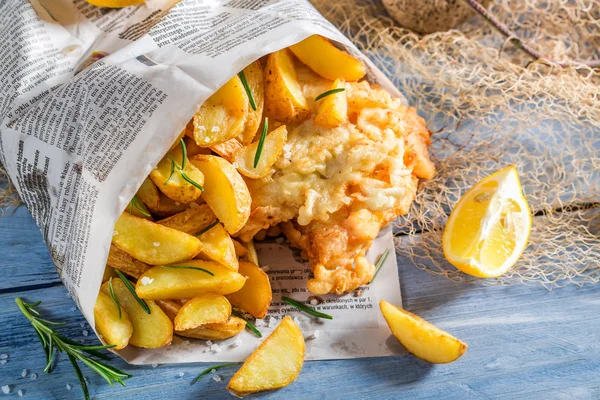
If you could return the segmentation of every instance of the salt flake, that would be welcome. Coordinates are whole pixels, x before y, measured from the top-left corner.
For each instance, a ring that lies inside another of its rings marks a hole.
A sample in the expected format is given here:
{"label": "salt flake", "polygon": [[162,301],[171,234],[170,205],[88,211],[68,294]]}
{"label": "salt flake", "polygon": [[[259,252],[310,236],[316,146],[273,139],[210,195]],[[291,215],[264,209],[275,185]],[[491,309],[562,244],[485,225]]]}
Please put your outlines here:
{"label": "salt flake", "polygon": [[206,343],[207,346],[210,346],[214,343],[210,340],[207,340]]}
{"label": "salt flake", "polygon": [[146,276],[145,276],[141,278],[141,282],[143,285],[147,285],[152,283],[154,280],[154,278],[150,278]]}
{"label": "salt flake", "polygon": [[72,388],[73,387],[69,384],[66,384],[66,388],[69,392]]}
{"label": "salt flake", "polygon": [[27,369],[23,369],[21,375],[23,378],[27,376],[28,372]]}
{"label": "salt flake", "polygon": [[153,242],[153,246],[155,247],[159,247],[161,243],[159,242]]}
{"label": "salt flake", "polygon": [[10,386],[9,385],[5,385],[1,387],[2,392],[5,394],[9,394],[10,390]]}
{"label": "salt flake", "polygon": [[154,363],[152,364],[152,368],[157,368],[158,366],[158,364]]}
{"label": "salt flake", "polygon": [[37,375],[38,374],[34,373],[29,377],[33,380],[36,380],[37,379]]}
{"label": "salt flake", "polygon": [[8,359],[8,354],[0,354],[0,359]]}
{"label": "salt flake", "polygon": [[23,390],[19,389],[17,392],[17,393],[19,397],[23,397],[24,393]]}
{"label": "salt flake", "polygon": [[219,375],[215,375],[211,378],[216,382],[221,382],[222,379],[221,378]]}
{"label": "salt flake", "polygon": [[178,376],[179,374],[179,377],[183,377],[185,375],[184,372],[179,372]]}
{"label": "salt flake", "polygon": [[85,323],[84,322],[80,322],[80,327],[83,328],[85,327]]}
{"label": "salt flake", "polygon": [[87,337],[89,333],[87,330],[83,330],[82,333],[84,337]]}
{"label": "salt flake", "polygon": [[231,347],[239,347],[242,343],[242,342],[240,338],[236,338],[236,339],[231,345]]}
{"label": "salt flake", "polygon": [[218,126],[214,126],[211,128],[211,132],[215,133],[220,131],[220,127]]}

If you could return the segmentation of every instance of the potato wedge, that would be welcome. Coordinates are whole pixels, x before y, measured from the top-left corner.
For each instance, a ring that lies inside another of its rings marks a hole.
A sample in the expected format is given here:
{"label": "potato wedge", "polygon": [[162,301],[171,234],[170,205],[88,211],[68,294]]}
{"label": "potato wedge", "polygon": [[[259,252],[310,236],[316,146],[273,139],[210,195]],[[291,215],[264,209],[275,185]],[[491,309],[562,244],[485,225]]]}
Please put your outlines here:
{"label": "potato wedge", "polygon": [[[171,343],[173,334],[173,325],[171,321],[154,301],[146,301],[151,312],[150,315],[146,313],[120,279],[118,278],[112,280],[113,289],[116,297],[121,306],[126,310],[133,327],[133,332],[128,342],[135,346],[145,348],[157,348],[166,346]],[[110,296],[108,282],[102,285],[101,290],[103,293]]]}
{"label": "potato wedge", "polygon": [[155,302],[161,309],[169,318],[173,322],[175,318],[182,306],[178,301],[172,300],[156,300]]}
{"label": "potato wedge", "polygon": [[123,212],[113,228],[115,232],[112,238],[112,242],[115,246],[141,261],[153,265],[167,264],[185,260],[192,258],[198,254],[202,248],[202,243],[195,237],[187,234]]}
{"label": "potato wedge", "polygon": [[96,329],[107,344],[115,345],[114,350],[120,350],[126,347],[133,332],[133,327],[126,310],[120,304],[119,307],[121,312],[119,315],[119,310],[110,296],[100,290],[94,308],[94,316]]}
{"label": "potato wedge", "polygon": [[246,321],[240,318],[233,316],[231,316],[227,322],[223,323],[207,324],[191,329],[181,331],[177,331],[177,334],[181,336],[207,340],[223,340],[235,336],[243,331],[246,325]]}
{"label": "potato wedge", "polygon": [[244,259],[251,263],[255,265],[260,266],[258,258],[258,255],[253,240],[251,240],[245,244],[248,250],[248,254],[246,255]]}
{"label": "potato wedge", "polygon": [[287,123],[297,123],[306,119],[310,114],[310,108],[299,83],[291,55],[287,49],[268,54],[265,78],[265,115],[270,118]]}
{"label": "potato wedge", "polygon": [[157,222],[159,224],[194,236],[203,229],[209,226],[217,220],[215,215],[207,204],[202,204],[202,205],[191,207],[184,211],[171,216]]}
{"label": "potato wedge", "polygon": [[111,244],[107,261],[107,265],[135,278],[137,278],[152,266],[136,259],[124,251],[120,249],[113,244]]}
{"label": "potato wedge", "polygon": [[227,295],[227,297],[232,304],[246,311],[256,318],[264,318],[271,303],[272,297],[271,287],[269,277],[261,268],[254,264],[243,261],[239,263],[239,268],[238,272],[247,278],[243,287],[237,292]]}
{"label": "potato wedge", "polygon": [[105,267],[105,269],[103,274],[102,283],[106,282],[107,281],[111,278],[113,278],[118,277],[118,276],[115,271],[116,270],[107,264]]}
{"label": "potato wedge", "polygon": [[233,165],[220,157],[207,155],[197,155],[190,160],[204,175],[206,179],[203,196],[206,202],[211,208],[217,217],[223,224],[228,232],[233,235],[243,227],[246,223],[250,214],[251,199],[249,191],[244,181]]}
{"label": "potato wedge", "polygon": [[163,194],[163,193],[159,191],[159,200],[158,205],[154,208],[148,207],[152,214],[162,218],[171,216],[178,213],[185,211],[190,206],[187,204],[183,204],[175,201]]}
{"label": "potato wedge", "polygon": [[193,137],[193,133],[192,132],[192,137],[187,136],[183,139],[186,145],[188,158],[190,158],[196,155],[201,154],[211,154],[211,150],[208,148],[198,146]]}
{"label": "potato wedge", "polygon": [[255,169],[254,166],[254,161],[259,142],[255,142],[244,147],[235,153],[233,160],[233,164],[241,174],[254,179],[259,179],[268,176],[271,172],[271,168],[282,152],[287,140],[287,128],[283,125],[266,135],[260,158]]}
{"label": "potato wedge", "polygon": [[210,271],[213,275],[197,270],[184,268],[154,267],[145,272],[138,280],[136,287],[136,292],[140,298],[156,300],[189,299],[207,292],[222,294],[227,294],[239,291],[247,279],[242,275],[215,262],[200,260],[189,260],[178,265],[200,268]]}
{"label": "potato wedge", "polygon": [[[338,127],[348,121],[348,104],[345,90],[340,92],[328,95],[320,100],[318,104],[316,114],[314,118],[314,125],[330,128]],[[330,90],[345,89],[345,81],[342,79],[336,79],[330,89]]]}
{"label": "potato wedge", "polygon": [[237,136],[243,132],[247,116],[249,105],[248,99],[242,84],[237,75],[227,82],[204,103],[193,118],[194,130],[194,138],[199,147],[207,147],[224,142]]}
{"label": "potato wedge", "polygon": [[244,69],[243,72],[250,90],[256,106],[256,111],[251,106],[249,107],[244,131],[237,137],[242,144],[248,144],[252,142],[262,121],[262,117],[264,104],[264,73],[262,65],[259,61],[255,61]]}
{"label": "potato wedge", "polygon": [[463,355],[466,351],[468,346],[458,339],[421,318],[399,307],[393,305],[385,301],[380,300],[380,308],[382,313],[394,335],[407,350],[415,356],[432,363],[449,363],[454,361]]}
{"label": "potato wedge", "polygon": [[156,185],[158,189],[168,197],[179,203],[189,203],[194,201],[199,198],[202,192],[199,188],[185,179],[183,174],[191,180],[201,187],[204,182],[204,176],[194,165],[190,163],[187,157],[183,158],[183,151],[180,145],[169,151],[165,157],[159,162],[156,168],[151,171],[149,177]]}
{"label": "potato wedge", "polygon": [[242,244],[238,241],[234,239],[232,239],[234,245],[236,256],[236,257],[241,258],[247,255],[248,253],[248,249]]}
{"label": "potato wedge", "polygon": [[151,210],[158,207],[159,201],[159,192],[155,185],[149,178],[145,178],[142,184],[138,190],[136,194],[139,199]]}
{"label": "potato wedge", "polygon": [[233,242],[230,236],[221,224],[218,223],[199,236],[198,237],[203,245],[202,251],[200,253],[197,257],[201,257],[203,259],[207,258],[220,264],[234,271],[238,271],[238,260],[236,256],[235,247]]}
{"label": "potato wedge", "polygon": [[357,81],[363,77],[366,73],[366,68],[363,63],[346,52],[337,48],[328,40],[318,35],[313,35],[296,44],[291,46],[290,49],[299,60],[321,76],[327,79],[334,80],[341,77],[347,81]]}
{"label": "potato wedge", "polygon": [[279,325],[249,357],[231,379],[227,387],[230,392],[239,397],[260,391],[277,389],[287,386],[296,379],[302,369],[305,352],[305,343],[301,330],[290,317],[286,315]]}
{"label": "potato wedge", "polygon": [[227,141],[210,147],[210,149],[219,155],[223,158],[230,162],[232,162],[234,156],[236,152],[243,148],[242,144],[235,138],[234,138]]}
{"label": "potato wedge", "polygon": [[191,299],[183,305],[177,314],[174,320],[174,329],[177,331],[192,329],[205,324],[224,323],[228,321],[232,311],[230,302],[222,295],[214,293],[206,293]]}

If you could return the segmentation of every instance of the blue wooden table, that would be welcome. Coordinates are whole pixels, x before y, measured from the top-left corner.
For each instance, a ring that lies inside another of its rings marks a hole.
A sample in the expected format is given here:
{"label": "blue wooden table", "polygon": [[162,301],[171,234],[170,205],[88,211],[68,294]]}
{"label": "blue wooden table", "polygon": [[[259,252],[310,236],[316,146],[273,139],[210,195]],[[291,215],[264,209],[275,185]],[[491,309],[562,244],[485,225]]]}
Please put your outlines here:
{"label": "blue wooden table", "polygon": [[[458,361],[449,365],[432,365],[410,356],[306,363],[299,378],[287,388],[254,397],[278,399],[381,399],[450,398],[454,399],[493,398],[600,399],[600,286],[570,286],[549,291],[542,287],[518,285],[504,286],[487,286],[459,284],[414,268],[409,259],[399,258],[398,266],[405,307],[449,331],[469,344],[469,351]],[[38,230],[26,209],[22,207],[0,219],[0,386],[10,385],[10,394],[0,393],[0,398],[18,398],[18,389],[28,399],[81,399],[82,395],[74,373],[67,359],[62,355],[53,374],[43,374],[44,355],[33,329],[14,304],[15,296],[31,301],[42,300],[42,311],[49,319],[67,322],[61,331],[71,338],[91,343],[98,343],[92,331],[67,294],[56,274]],[[192,379],[209,365],[196,364],[132,367],[114,356],[113,365],[133,374],[126,387],[110,387],[95,374],[85,369],[92,396],[98,399],[228,399],[233,397],[224,389],[235,369],[225,369],[217,372],[223,379],[218,383],[209,376],[192,386]]]}

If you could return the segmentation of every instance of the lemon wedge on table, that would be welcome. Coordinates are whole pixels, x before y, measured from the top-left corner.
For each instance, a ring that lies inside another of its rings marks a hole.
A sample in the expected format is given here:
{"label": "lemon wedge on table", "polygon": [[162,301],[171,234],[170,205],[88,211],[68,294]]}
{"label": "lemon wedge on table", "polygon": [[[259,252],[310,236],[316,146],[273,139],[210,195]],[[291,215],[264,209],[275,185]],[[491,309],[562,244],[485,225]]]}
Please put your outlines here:
{"label": "lemon wedge on table", "polygon": [[526,248],[531,229],[532,219],[530,209],[524,196],[516,168],[509,166],[485,178],[470,189],[459,201],[451,213],[445,228],[442,239],[444,255],[449,262],[461,271],[477,277],[488,278],[500,276],[512,267]]}

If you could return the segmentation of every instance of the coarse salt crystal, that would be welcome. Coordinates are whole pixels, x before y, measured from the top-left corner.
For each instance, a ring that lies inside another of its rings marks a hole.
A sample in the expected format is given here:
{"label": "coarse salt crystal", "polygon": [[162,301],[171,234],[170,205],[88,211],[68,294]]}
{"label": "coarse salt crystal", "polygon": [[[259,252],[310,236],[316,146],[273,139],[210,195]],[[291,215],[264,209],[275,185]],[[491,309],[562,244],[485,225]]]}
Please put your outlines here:
{"label": "coarse salt crystal", "polygon": [[284,241],[285,240],[281,237],[279,237],[275,239],[275,242],[279,244],[283,243]]}
{"label": "coarse salt crystal", "polygon": [[257,327],[264,326],[266,326],[264,319],[259,319],[257,318],[254,325]]}
{"label": "coarse salt crystal", "polygon": [[220,131],[220,130],[219,126],[214,126],[211,128],[211,132],[215,133]]}
{"label": "coarse salt crystal", "polygon": [[219,352],[220,350],[220,349],[219,345],[215,343],[210,346],[210,350],[214,352]]}
{"label": "coarse salt crystal", "polygon": [[294,324],[295,322],[298,326],[300,323],[300,322],[298,318],[297,317],[293,317]]}
{"label": "coarse salt crystal", "polygon": [[318,338],[319,336],[319,332],[320,331],[316,330],[315,331],[305,339],[309,340],[313,340]]}
{"label": "coarse salt crystal", "polygon": [[85,327],[85,323],[84,322],[80,322],[80,326],[81,328]]}
{"label": "coarse salt crystal", "polygon": [[69,392],[72,388],[73,387],[69,384],[66,384],[66,388]]}
{"label": "coarse salt crystal", "polygon": [[276,323],[276,319],[274,318],[270,318],[268,322],[268,326],[269,328],[273,327]]}
{"label": "coarse salt crystal", "polygon": [[1,360],[0,359],[0,364],[2,364],[2,365],[7,363],[7,360],[3,360],[5,359]]}
{"label": "coarse salt crystal", "polygon": [[143,285],[147,285],[152,283],[154,280],[154,278],[150,278],[146,276],[145,276],[141,278],[141,282]]}
{"label": "coarse salt crystal", "polygon": [[270,269],[270,267],[268,266],[263,266],[262,269],[264,272],[268,272]]}
{"label": "coarse salt crystal", "polygon": [[1,387],[1,389],[4,394],[8,394],[10,391],[10,387],[9,385],[5,385]]}
{"label": "coarse salt crystal", "polygon": [[190,343],[191,342],[187,340],[183,340],[181,344],[184,346],[188,346]]}
{"label": "coarse salt crystal", "polygon": [[236,338],[236,339],[231,345],[231,347],[239,347],[242,343],[242,342],[240,338]]}
{"label": "coarse salt crystal", "polygon": [[157,368],[158,366],[158,364],[154,363],[152,364],[152,368]]}
{"label": "coarse salt crystal", "polygon": [[207,340],[206,343],[207,346],[210,346],[214,343],[210,340]]}
{"label": "coarse salt crystal", "polygon": [[179,374],[179,377],[183,377],[185,375],[184,372],[179,372],[178,376]]}
{"label": "coarse salt crystal", "polygon": [[87,330],[83,330],[82,333],[84,337],[87,337],[89,333]]}
{"label": "coarse salt crystal", "polygon": [[113,236],[115,236],[119,234],[118,231],[114,230],[113,232]]}
{"label": "coarse salt crystal", "polygon": [[286,152],[290,152],[292,148],[292,145],[291,144],[287,144],[283,146],[283,150]]}
{"label": "coarse salt crystal", "polygon": [[309,304],[314,306],[315,305],[319,304],[318,303],[318,300],[314,298],[312,298],[309,300]]}
{"label": "coarse salt crystal", "polygon": [[26,377],[28,373],[27,369],[23,369],[21,375],[22,377]]}
{"label": "coarse salt crystal", "polygon": [[0,359],[7,359],[8,357],[8,355],[6,354],[0,354]]}
{"label": "coarse salt crystal", "polygon": [[215,375],[211,378],[216,382],[221,382],[222,379],[221,378],[219,375]]}
{"label": "coarse salt crystal", "polygon": [[34,373],[30,376],[30,379],[35,380],[37,379],[37,375],[38,374]]}
{"label": "coarse salt crystal", "polygon": [[71,310],[71,311],[75,311],[78,309],[76,307],[72,307]]}
{"label": "coarse salt crystal", "polygon": [[210,351],[210,348],[205,348],[203,351],[203,353],[206,353]]}
{"label": "coarse salt crystal", "polygon": [[189,204],[189,208],[190,208],[194,209],[199,207],[199,205],[197,203],[193,202]]}
{"label": "coarse salt crystal", "polygon": [[155,247],[159,247],[161,243],[159,242],[153,242],[153,246]]}
{"label": "coarse salt crystal", "polygon": [[17,393],[19,397],[23,397],[24,393],[23,390],[19,389],[17,392]]}
{"label": "coarse salt crystal", "polygon": [[196,128],[200,131],[205,131],[206,129],[206,127],[204,126],[199,126]]}
{"label": "coarse salt crystal", "polygon": [[205,137],[204,141],[208,143],[210,140],[210,138],[209,137]]}

